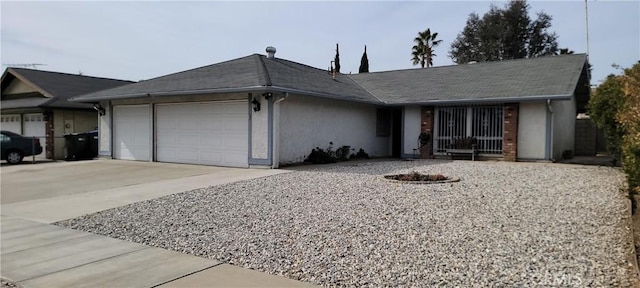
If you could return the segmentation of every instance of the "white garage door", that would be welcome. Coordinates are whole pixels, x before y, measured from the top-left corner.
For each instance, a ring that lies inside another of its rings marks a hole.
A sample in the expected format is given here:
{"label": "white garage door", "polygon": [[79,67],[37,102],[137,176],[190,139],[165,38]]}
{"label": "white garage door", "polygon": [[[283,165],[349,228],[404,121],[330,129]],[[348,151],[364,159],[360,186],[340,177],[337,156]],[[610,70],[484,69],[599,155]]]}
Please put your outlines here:
{"label": "white garage door", "polygon": [[247,102],[217,102],[173,104],[156,105],[157,161],[164,162],[199,164],[236,167],[248,167],[248,113]]}
{"label": "white garage door", "polygon": [[0,118],[0,129],[20,134],[22,134],[21,123],[21,118],[20,114],[16,114],[10,115],[12,114],[8,115],[1,115]]}
{"label": "white garage door", "polygon": [[35,136],[39,138],[42,146],[44,147],[46,142],[46,127],[43,114],[23,114],[24,132],[23,136]]}
{"label": "white garage door", "polygon": [[150,112],[149,105],[122,105],[120,106],[114,106],[114,157],[117,159],[149,161],[151,153],[150,144]]}

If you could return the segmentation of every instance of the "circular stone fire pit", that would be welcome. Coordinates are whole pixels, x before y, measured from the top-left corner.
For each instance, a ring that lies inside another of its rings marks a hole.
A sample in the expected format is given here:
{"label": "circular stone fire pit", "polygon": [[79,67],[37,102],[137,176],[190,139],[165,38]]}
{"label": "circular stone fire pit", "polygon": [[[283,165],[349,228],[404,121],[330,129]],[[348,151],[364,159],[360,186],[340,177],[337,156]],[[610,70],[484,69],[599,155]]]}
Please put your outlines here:
{"label": "circular stone fire pit", "polygon": [[404,183],[413,184],[437,184],[444,183],[457,182],[461,180],[459,178],[455,178],[449,177],[439,174],[422,174],[414,171],[406,174],[384,175],[385,179],[392,182]]}

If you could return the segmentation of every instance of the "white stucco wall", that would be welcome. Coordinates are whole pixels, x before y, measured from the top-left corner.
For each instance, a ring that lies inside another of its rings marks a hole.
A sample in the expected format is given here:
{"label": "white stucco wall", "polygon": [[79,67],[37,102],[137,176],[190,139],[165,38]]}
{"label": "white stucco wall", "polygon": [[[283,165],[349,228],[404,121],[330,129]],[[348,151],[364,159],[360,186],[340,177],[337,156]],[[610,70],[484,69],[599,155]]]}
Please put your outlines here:
{"label": "white stucco wall", "polygon": [[105,108],[105,115],[99,117],[99,122],[98,120],[99,128],[99,156],[111,157],[111,111],[112,107],[110,106],[108,102],[104,102],[100,105]]}
{"label": "white stucco wall", "polygon": [[517,158],[524,160],[541,160],[545,159],[546,118],[546,102],[541,101],[539,102],[524,102],[519,104],[518,123]]}
{"label": "white stucco wall", "polygon": [[329,146],[329,142],[333,142],[334,149],[347,145],[356,150],[361,148],[371,156],[390,156],[389,137],[376,137],[376,107],[371,105],[299,95],[290,95],[287,99],[279,103],[279,118],[278,129],[279,136],[278,153],[279,159],[277,160],[280,165],[284,164],[301,162],[306,158],[313,148],[318,147],[324,149]]}
{"label": "white stucco wall", "polygon": [[562,153],[566,150],[574,150],[575,138],[576,105],[575,98],[572,97],[572,99],[563,101],[558,100],[552,101],[553,137],[553,143],[551,148],[552,158],[558,160],[562,159]]}
{"label": "white stucco wall", "polygon": [[403,133],[403,148],[402,155],[413,155],[414,151],[413,149],[419,148],[418,137],[421,131],[421,107],[405,107],[404,110]]}
{"label": "white stucco wall", "polygon": [[260,102],[261,110],[256,112],[256,111],[251,110],[251,158],[256,159],[268,159],[268,120],[269,114],[268,101],[258,93],[249,100],[250,102],[254,99]]}

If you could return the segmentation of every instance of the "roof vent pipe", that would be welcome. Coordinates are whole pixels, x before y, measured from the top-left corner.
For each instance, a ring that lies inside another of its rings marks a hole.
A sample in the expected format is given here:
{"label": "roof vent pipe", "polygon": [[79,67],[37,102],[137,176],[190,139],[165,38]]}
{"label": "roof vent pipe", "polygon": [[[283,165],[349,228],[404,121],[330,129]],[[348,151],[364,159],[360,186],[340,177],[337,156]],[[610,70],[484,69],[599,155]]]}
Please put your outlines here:
{"label": "roof vent pipe", "polygon": [[272,46],[268,46],[267,48],[266,46],[267,58],[273,59],[274,57],[275,59],[276,48]]}

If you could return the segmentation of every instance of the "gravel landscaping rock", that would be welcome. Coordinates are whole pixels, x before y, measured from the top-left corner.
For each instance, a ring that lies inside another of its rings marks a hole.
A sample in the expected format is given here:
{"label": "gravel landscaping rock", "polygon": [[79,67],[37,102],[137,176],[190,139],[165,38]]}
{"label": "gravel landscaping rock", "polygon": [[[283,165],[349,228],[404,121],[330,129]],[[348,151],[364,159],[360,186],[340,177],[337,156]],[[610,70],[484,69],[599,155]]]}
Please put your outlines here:
{"label": "gravel landscaping rock", "polygon": [[[395,161],[347,162],[339,165],[299,167],[294,172],[190,191],[105,211],[57,223],[63,226],[218,260],[227,263],[326,286],[522,286],[613,286],[628,287],[634,284],[627,256],[631,251],[627,199],[620,189],[624,184],[624,176],[619,170],[608,168],[494,162],[434,161]],[[383,174],[407,173],[412,171],[461,178],[459,183],[420,185],[393,183],[382,178]]]}

